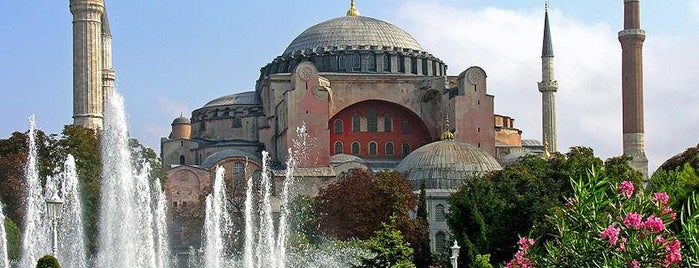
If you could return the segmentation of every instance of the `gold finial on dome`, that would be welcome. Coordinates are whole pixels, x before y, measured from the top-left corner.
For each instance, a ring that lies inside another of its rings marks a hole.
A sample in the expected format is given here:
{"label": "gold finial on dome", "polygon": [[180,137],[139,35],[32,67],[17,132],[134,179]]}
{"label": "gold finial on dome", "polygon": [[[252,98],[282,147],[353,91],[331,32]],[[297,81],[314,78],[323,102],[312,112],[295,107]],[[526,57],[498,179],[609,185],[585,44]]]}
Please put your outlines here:
{"label": "gold finial on dome", "polygon": [[346,15],[349,16],[359,16],[359,12],[357,10],[355,6],[354,0],[351,0],[351,4],[350,8],[347,12]]}
{"label": "gold finial on dome", "polygon": [[446,130],[442,133],[441,138],[441,140],[454,140],[454,136],[452,132],[448,129],[450,129],[449,122],[449,117],[447,113],[445,123],[445,128]]}

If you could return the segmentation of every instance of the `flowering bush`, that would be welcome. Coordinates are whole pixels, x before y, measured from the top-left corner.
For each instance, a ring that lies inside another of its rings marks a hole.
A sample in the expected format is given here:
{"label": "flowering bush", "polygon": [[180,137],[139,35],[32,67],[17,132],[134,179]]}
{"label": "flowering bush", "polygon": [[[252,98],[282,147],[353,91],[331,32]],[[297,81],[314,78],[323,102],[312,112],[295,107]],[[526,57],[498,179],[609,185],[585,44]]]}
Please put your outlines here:
{"label": "flowering bush", "polygon": [[572,180],[573,196],[568,199],[566,206],[554,212],[549,219],[556,228],[553,238],[541,245],[532,246],[528,239],[520,240],[520,250],[507,267],[662,267],[679,267],[683,261],[682,244],[677,235],[666,227],[678,217],[668,205],[670,198],[665,192],[647,194],[641,190],[636,190],[633,182],[625,181],[614,185],[610,179],[600,176],[599,168],[590,172],[587,178]]}

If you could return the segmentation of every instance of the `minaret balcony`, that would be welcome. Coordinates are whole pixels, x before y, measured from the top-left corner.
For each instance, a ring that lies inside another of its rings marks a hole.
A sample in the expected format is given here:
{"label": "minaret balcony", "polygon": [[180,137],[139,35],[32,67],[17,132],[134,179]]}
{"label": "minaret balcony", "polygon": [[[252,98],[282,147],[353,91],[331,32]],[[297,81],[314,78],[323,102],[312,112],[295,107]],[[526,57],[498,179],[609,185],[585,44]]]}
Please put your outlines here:
{"label": "minaret balcony", "polygon": [[618,33],[618,37],[621,41],[623,39],[634,38],[640,38],[641,40],[645,40],[646,34],[645,30],[641,29],[626,29],[624,30],[623,30]]}
{"label": "minaret balcony", "polygon": [[546,81],[538,82],[538,88],[540,92],[557,92],[558,86],[558,82],[554,80],[555,81]]}

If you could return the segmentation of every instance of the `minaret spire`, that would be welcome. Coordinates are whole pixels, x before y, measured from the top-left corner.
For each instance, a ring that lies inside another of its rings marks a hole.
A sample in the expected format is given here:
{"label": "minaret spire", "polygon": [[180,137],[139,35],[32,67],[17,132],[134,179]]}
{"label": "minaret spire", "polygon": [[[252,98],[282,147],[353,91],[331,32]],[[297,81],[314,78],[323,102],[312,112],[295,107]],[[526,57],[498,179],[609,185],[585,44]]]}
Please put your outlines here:
{"label": "minaret spire", "polygon": [[555,98],[554,92],[557,92],[558,84],[554,77],[553,48],[550,28],[548,14],[548,1],[545,1],[544,32],[542,50],[542,81],[538,83],[538,88],[542,95],[542,142],[546,145],[544,154],[547,155],[557,151],[556,119]]}
{"label": "minaret spire", "polygon": [[359,13],[355,6],[355,1],[353,0],[351,0],[351,4],[350,8],[347,12],[346,15],[349,16],[359,16]]}
{"label": "minaret spire", "polygon": [[644,178],[648,178],[648,161],[644,149],[644,121],[643,98],[643,76],[642,47],[646,36],[645,31],[640,28],[640,5],[639,0],[624,0],[624,29],[618,33],[618,38],[621,44],[622,50],[622,100],[623,122],[623,153],[632,158],[629,163],[631,167],[643,174]]}

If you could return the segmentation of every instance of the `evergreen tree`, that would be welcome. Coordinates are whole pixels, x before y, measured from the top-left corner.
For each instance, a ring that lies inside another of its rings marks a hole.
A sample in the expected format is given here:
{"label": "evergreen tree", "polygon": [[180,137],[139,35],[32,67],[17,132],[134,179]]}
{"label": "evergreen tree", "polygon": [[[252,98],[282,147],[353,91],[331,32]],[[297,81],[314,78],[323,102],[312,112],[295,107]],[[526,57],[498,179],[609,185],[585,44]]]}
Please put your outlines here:
{"label": "evergreen tree", "polygon": [[[418,268],[424,268],[428,267],[432,262],[431,250],[430,249],[429,231],[427,231],[423,236],[419,239],[417,247],[415,247],[415,263]],[[417,211],[416,220],[423,223],[427,228],[429,230],[429,226],[427,210],[426,195],[426,184],[424,180],[421,182],[420,195],[419,193],[418,206]]]}

